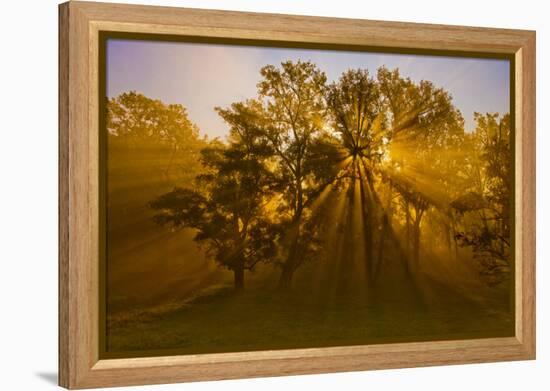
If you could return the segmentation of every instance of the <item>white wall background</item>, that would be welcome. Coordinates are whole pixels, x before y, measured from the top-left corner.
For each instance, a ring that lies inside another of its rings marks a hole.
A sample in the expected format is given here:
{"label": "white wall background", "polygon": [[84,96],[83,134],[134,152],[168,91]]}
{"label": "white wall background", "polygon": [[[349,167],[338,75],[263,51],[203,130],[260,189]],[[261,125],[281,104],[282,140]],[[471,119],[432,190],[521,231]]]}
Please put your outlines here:
{"label": "white wall background", "polygon": [[[0,3],[0,36],[2,41],[0,60],[0,306],[0,390],[38,390],[55,388],[57,373],[57,0],[13,0]],[[231,391],[298,389],[377,390],[397,389],[418,390],[537,390],[548,389],[550,382],[550,344],[548,336],[550,325],[550,279],[547,261],[550,251],[548,239],[550,186],[546,180],[550,162],[547,108],[550,100],[549,22],[544,1],[485,1],[465,0],[452,2],[419,0],[366,1],[352,0],[266,0],[262,1],[244,0],[133,0],[133,3],[295,14],[496,27],[531,29],[537,30],[537,98],[538,104],[537,125],[538,239],[537,243],[538,273],[537,301],[538,361],[454,366],[412,369],[185,384],[137,388],[133,389],[207,391],[220,389]]]}

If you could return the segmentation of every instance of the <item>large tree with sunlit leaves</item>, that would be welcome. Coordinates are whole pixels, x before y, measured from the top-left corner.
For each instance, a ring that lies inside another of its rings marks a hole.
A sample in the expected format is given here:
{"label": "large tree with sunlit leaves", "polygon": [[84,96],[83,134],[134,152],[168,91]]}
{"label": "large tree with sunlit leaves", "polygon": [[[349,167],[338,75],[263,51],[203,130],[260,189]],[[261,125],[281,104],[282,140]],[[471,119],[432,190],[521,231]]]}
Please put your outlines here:
{"label": "large tree with sunlit leaves", "polygon": [[283,240],[284,253],[277,263],[281,270],[280,288],[288,288],[291,284],[294,273],[301,265],[313,256],[318,249],[320,229],[319,222],[312,214],[311,206],[322,190],[333,178],[338,169],[338,161],[330,134],[325,128],[326,103],[324,99],[326,88],[326,75],[312,62],[282,62],[280,67],[269,65],[262,68],[260,72],[262,78],[258,84],[259,99],[262,103],[265,120],[262,136],[273,151],[273,157],[276,164],[275,171],[281,187],[281,197],[277,210],[283,217],[281,224],[285,233]]}
{"label": "large tree with sunlit leaves", "polygon": [[155,220],[162,225],[169,225],[179,228],[191,228],[196,230],[195,240],[205,247],[207,253],[220,265],[234,272],[234,286],[236,290],[243,290],[245,283],[245,271],[251,271],[259,262],[267,262],[277,254],[276,246],[279,234],[277,225],[271,222],[265,212],[265,207],[275,188],[274,176],[266,167],[266,161],[271,154],[270,148],[259,135],[264,118],[258,115],[258,105],[253,102],[233,104],[229,110],[218,109],[218,113],[231,127],[227,145],[215,141],[208,147],[201,151],[201,162],[208,172],[197,177],[195,189],[176,188],[172,191],[162,195],[149,204],[156,211]]}
{"label": "large tree with sunlit leaves", "polygon": [[366,249],[365,260],[366,279],[372,281],[376,264],[374,260],[375,256],[373,235],[376,228],[376,219],[381,210],[378,197],[374,188],[374,179],[375,171],[383,156],[385,146],[388,141],[387,119],[382,102],[379,86],[375,79],[370,76],[367,70],[358,69],[344,72],[339,80],[329,86],[327,93],[328,115],[329,124],[339,137],[346,164],[345,169],[351,173],[348,193],[350,206],[354,204],[356,182],[360,190],[360,210],[362,217],[363,227],[362,231]]}

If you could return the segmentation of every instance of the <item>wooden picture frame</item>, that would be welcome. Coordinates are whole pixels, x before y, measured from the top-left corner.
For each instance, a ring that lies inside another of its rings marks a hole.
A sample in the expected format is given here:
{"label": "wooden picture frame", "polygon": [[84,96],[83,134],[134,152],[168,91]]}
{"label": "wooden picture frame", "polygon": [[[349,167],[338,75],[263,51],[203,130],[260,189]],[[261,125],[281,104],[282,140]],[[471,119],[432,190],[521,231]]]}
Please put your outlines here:
{"label": "wooden picture frame", "polygon": [[[59,384],[69,389],[302,374],[531,359],[535,357],[535,32],[531,31],[282,15],[112,4],[73,1],[59,5]],[[350,45],[390,49],[510,54],[515,61],[513,118],[515,127],[515,239],[515,337],[449,341],[400,343],[357,346],[120,359],[99,359],[99,302],[100,292],[98,192],[99,152],[98,74],[99,36],[101,31],[108,31],[321,44]]]}

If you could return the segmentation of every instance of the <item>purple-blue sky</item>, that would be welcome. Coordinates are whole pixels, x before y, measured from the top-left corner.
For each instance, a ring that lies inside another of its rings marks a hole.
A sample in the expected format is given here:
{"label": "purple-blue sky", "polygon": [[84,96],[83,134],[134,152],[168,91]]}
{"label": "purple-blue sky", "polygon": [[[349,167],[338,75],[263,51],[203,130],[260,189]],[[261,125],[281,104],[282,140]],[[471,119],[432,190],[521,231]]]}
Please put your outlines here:
{"label": "purple-blue sky", "polygon": [[255,97],[257,93],[256,85],[260,78],[259,69],[266,64],[278,64],[287,60],[310,60],[318,65],[320,69],[326,72],[329,81],[337,80],[342,72],[351,68],[366,68],[374,76],[379,66],[398,67],[401,74],[416,81],[429,80],[451,92],[454,104],[464,115],[467,131],[474,128],[473,112],[508,112],[510,107],[509,60],[485,59],[359,52],[224,45],[110,39],[107,43],[107,96],[113,97],[123,92],[133,90],[166,103],[180,103],[187,108],[190,119],[199,126],[201,133],[213,137],[224,137],[229,129],[213,110],[215,106],[225,107],[236,101]]}

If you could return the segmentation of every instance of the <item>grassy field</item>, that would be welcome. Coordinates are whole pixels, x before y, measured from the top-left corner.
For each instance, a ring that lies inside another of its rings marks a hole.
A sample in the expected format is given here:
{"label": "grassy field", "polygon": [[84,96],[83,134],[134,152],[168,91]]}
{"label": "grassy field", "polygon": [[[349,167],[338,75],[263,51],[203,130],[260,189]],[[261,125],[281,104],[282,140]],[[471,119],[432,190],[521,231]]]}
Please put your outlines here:
{"label": "grassy field", "polygon": [[166,305],[153,309],[111,318],[109,324],[108,351],[114,354],[121,351],[126,355],[148,355],[174,353],[183,354],[348,345],[374,343],[508,336],[513,334],[513,318],[504,306],[498,307],[491,303],[490,310],[481,303],[466,297],[442,284],[424,281],[422,286],[429,286],[431,290],[412,295],[410,291],[393,287],[378,287],[379,293],[388,288],[401,293],[385,300],[372,303],[353,292],[347,292],[327,298],[322,295],[311,296],[307,290],[295,290],[285,293],[272,289],[252,289],[239,293],[233,293],[230,287],[219,286],[204,292],[185,303]]}

